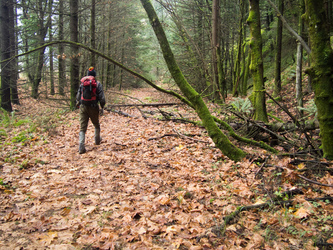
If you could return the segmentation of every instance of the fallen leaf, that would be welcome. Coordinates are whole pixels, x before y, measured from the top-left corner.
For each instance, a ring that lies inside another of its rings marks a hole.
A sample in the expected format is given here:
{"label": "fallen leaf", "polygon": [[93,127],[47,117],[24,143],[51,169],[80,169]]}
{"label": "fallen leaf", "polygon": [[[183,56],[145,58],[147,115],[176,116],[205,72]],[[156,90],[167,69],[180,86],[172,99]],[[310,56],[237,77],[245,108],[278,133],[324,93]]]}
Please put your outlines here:
{"label": "fallen leaf", "polygon": [[171,200],[168,195],[163,194],[163,195],[158,196],[155,200],[157,202],[161,204],[162,205],[167,205],[170,201]]}
{"label": "fallen leaf", "polygon": [[58,233],[56,232],[49,232],[46,234],[42,234],[42,235],[38,237],[38,240],[43,243],[45,244],[43,245],[51,245],[52,241],[58,238]]}
{"label": "fallen leaf", "polygon": [[304,218],[308,216],[311,212],[307,209],[303,208],[305,207],[301,207],[293,214],[297,217],[300,218]]}
{"label": "fallen leaf", "polygon": [[303,163],[301,163],[297,165],[297,167],[300,171],[301,170],[305,168],[305,164]]}
{"label": "fallen leaf", "polygon": [[88,215],[94,212],[96,208],[95,206],[90,206],[88,207],[81,212],[85,215]]}

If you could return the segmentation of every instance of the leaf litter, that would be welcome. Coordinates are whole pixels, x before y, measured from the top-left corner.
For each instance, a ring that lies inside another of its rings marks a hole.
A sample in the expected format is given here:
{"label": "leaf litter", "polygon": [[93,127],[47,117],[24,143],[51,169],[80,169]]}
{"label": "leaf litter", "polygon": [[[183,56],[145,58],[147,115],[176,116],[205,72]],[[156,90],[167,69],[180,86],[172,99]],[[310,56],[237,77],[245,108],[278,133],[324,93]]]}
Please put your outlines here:
{"label": "leaf litter", "polygon": [[[107,111],[101,118],[102,143],[98,146],[94,145],[92,123],[88,129],[86,139],[87,154],[78,155],[78,135],[79,129],[78,112],[62,112],[50,105],[38,105],[37,100],[23,99],[16,119],[28,119],[40,125],[29,132],[29,123],[6,128],[9,132],[1,144],[0,165],[0,201],[0,249],[229,249],[287,249],[320,249],[314,244],[321,241],[332,242],[333,207],[331,202],[323,200],[310,202],[305,199],[332,195],[332,188],[314,186],[298,180],[290,173],[283,173],[273,166],[264,168],[261,178],[256,177],[261,164],[255,160],[270,157],[272,165],[288,168],[291,159],[271,156],[263,150],[240,145],[250,156],[238,163],[231,161],[215,148],[203,128],[194,125],[141,117],[137,109],[125,108],[126,112],[136,115],[135,119]],[[223,224],[225,218],[241,206],[264,204],[273,199],[274,194],[289,199],[283,192],[296,187],[302,189],[303,193],[296,196],[292,204],[271,206],[243,211],[228,224],[225,231],[211,229]],[[179,136],[162,136],[166,134],[174,134],[175,130],[182,134],[191,135],[198,141]],[[332,176],[328,173],[317,180],[332,185]],[[13,143],[13,137],[26,130],[23,141]],[[142,90],[135,94],[143,99],[152,94],[149,89],[145,94]],[[176,108],[185,115],[190,113],[180,107]],[[305,165],[298,165],[297,169],[304,169]]]}

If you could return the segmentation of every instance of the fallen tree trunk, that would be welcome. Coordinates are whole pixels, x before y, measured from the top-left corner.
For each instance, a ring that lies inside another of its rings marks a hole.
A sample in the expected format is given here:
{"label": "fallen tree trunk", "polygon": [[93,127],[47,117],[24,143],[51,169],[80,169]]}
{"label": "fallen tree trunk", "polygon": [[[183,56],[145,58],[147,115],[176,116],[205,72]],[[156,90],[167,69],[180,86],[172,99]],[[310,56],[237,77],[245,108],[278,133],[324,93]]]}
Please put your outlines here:
{"label": "fallen tree trunk", "polygon": [[[298,130],[306,131],[310,131],[314,130],[319,129],[319,123],[316,121],[308,121],[303,124],[302,128],[300,128],[294,123],[280,123],[282,122],[266,124],[264,123],[260,123],[261,127],[264,127],[268,129],[273,132],[282,132]],[[233,122],[229,124],[234,130],[237,130],[243,127],[245,123],[239,123]],[[255,124],[247,124],[247,129],[250,129],[254,127],[259,127]]]}
{"label": "fallen tree trunk", "polygon": [[154,107],[171,106],[175,106],[184,105],[184,103],[152,103],[148,104],[144,103],[142,104],[111,104],[107,105],[107,108],[120,107],[139,107],[137,106],[144,107]]}

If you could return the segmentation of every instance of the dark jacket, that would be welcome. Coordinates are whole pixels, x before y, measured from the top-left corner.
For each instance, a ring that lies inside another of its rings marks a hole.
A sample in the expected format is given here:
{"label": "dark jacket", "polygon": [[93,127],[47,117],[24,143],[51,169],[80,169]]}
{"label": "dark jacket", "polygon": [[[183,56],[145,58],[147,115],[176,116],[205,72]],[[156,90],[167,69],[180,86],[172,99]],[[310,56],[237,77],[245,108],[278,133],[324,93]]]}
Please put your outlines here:
{"label": "dark jacket", "polygon": [[[104,108],[106,101],[105,102],[105,97],[102,84],[99,82],[97,82],[96,95],[96,101],[100,103],[101,108]],[[77,92],[76,99],[76,101],[80,103],[81,105],[81,96],[82,90],[82,86],[80,83],[80,86]]]}

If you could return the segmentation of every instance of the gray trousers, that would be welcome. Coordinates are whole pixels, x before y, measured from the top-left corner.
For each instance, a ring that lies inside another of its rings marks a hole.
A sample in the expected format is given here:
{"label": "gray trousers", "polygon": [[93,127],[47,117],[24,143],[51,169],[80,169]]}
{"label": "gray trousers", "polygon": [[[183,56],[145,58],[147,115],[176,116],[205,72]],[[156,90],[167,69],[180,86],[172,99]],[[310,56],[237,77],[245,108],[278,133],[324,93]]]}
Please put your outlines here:
{"label": "gray trousers", "polygon": [[89,119],[89,117],[91,121],[96,129],[100,129],[99,116],[99,107],[98,105],[94,106],[88,106],[80,104],[80,131],[82,131],[85,133],[87,130]]}

